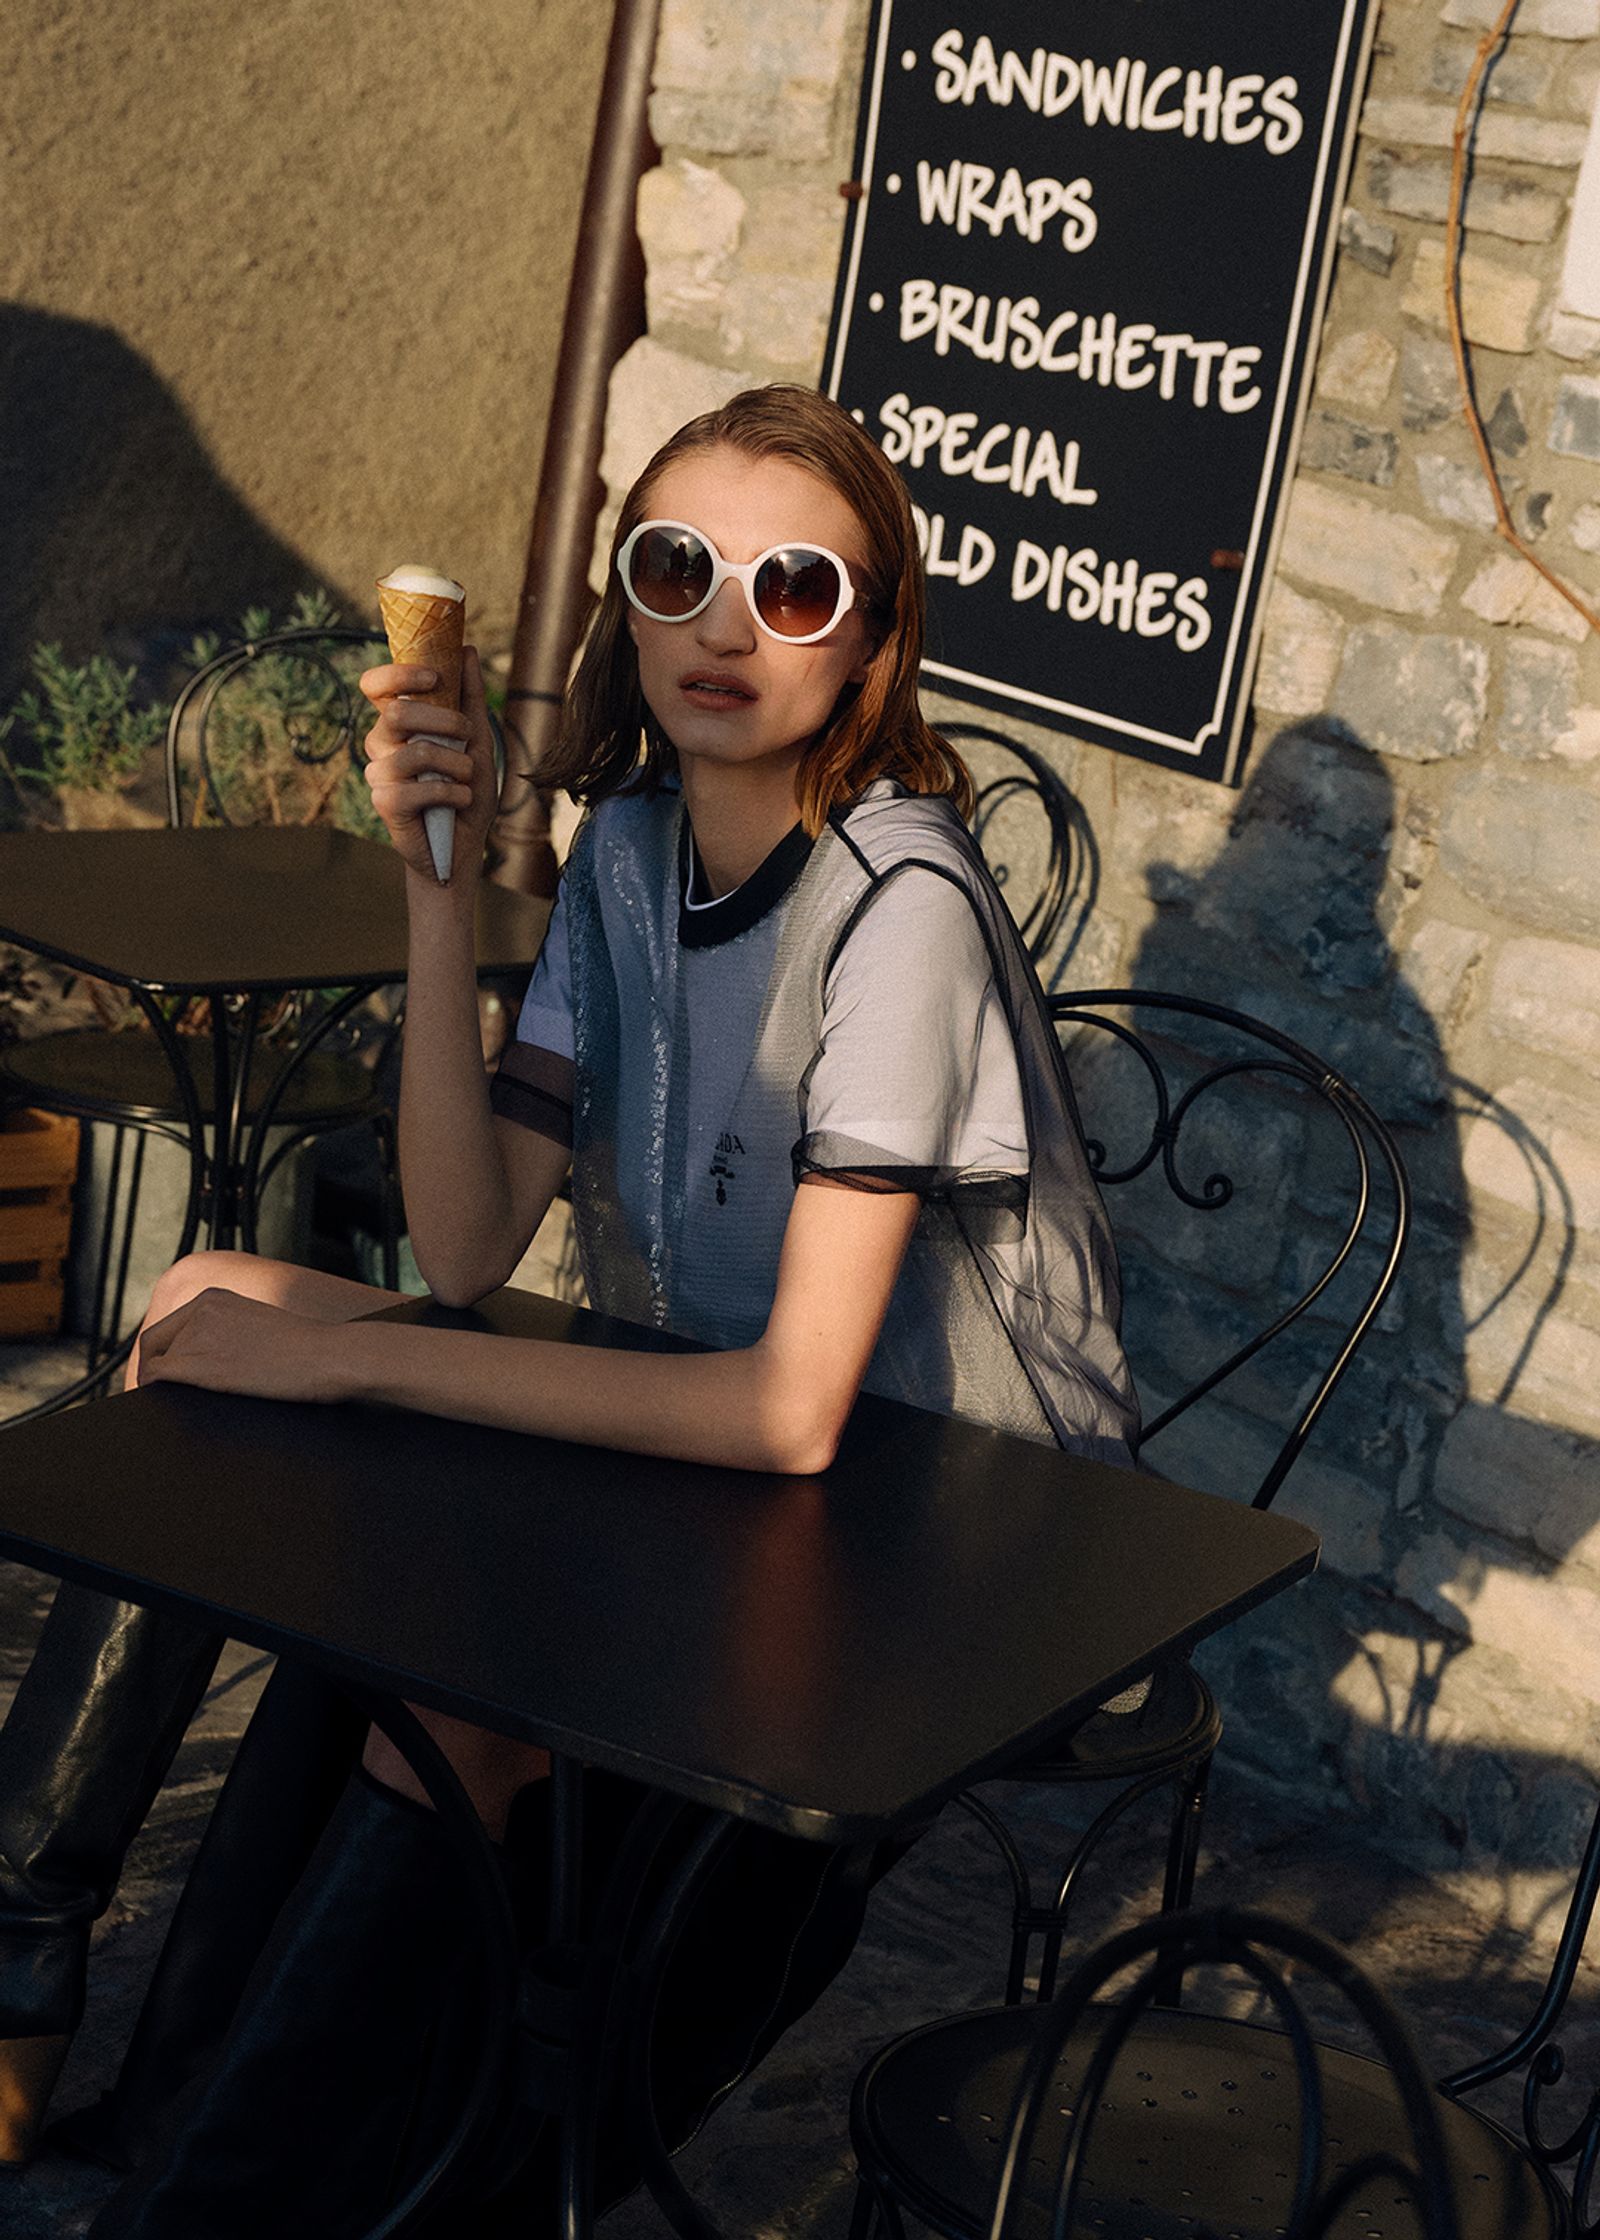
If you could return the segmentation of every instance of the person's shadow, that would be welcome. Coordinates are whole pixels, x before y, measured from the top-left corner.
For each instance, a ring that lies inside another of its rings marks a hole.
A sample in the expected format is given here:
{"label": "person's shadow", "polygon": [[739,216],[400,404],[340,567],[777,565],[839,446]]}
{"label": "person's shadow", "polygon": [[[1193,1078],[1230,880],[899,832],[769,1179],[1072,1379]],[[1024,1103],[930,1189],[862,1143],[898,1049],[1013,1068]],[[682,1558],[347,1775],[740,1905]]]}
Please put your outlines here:
{"label": "person's shadow", "polygon": [[258,520],[209,457],[181,405],[150,365],[109,328],[9,302],[0,309],[0,708],[15,694],[35,644],[56,641],[74,661],[111,649],[123,661],[155,643],[158,651],[176,649],[195,628],[230,624],[252,604],[286,613],[297,593],[320,587],[316,570]]}
{"label": "person's shadow", "polygon": [[[1595,1786],[1573,1749],[1578,1707],[1543,1653],[1541,1631],[1573,1626],[1554,1572],[1600,1516],[1600,1471],[1584,1470],[1571,1437],[1514,1411],[1535,1339],[1565,1280],[1573,1232],[1561,1177],[1538,1135],[1492,1098],[1449,1074],[1428,1004],[1458,1000],[1472,943],[1434,933],[1396,958],[1386,928],[1412,868],[1385,765],[1349,735],[1309,726],[1283,732],[1258,758],[1217,856],[1197,872],[1155,863],[1146,874],[1156,908],[1128,979],[1133,986],[1205,997],[1272,1022],[1341,1071],[1390,1125],[1414,1188],[1414,1228],[1396,1289],[1278,1498],[1324,1535],[1322,1574],[1205,1647],[1227,1722],[1224,1750],[1319,1814],[1357,1806],[1396,1835],[1498,1870],[1570,1869]],[[1240,1193],[1223,1215],[1189,1213],[1143,1183],[1106,1193],[1124,1263],[1128,1351],[1147,1399],[1184,1391],[1250,1327],[1251,1295],[1291,1297],[1309,1277],[1353,1180],[1349,1151],[1331,1114],[1292,1110],[1270,1082],[1242,1075],[1223,1124],[1187,1147],[1192,1181],[1222,1162]],[[1338,1286],[1222,1395],[1183,1418],[1149,1451],[1153,1466],[1220,1493],[1248,1492],[1329,1347],[1345,1289]],[[1463,1128],[1489,1131],[1507,1199],[1504,1234],[1478,1240],[1465,1307],[1462,1268],[1470,1227],[1461,1150]],[[1075,1066],[1088,1132],[1114,1135],[1131,1087],[1126,1067],[1092,1058]],[[1084,985],[1069,965],[1059,985]]]}

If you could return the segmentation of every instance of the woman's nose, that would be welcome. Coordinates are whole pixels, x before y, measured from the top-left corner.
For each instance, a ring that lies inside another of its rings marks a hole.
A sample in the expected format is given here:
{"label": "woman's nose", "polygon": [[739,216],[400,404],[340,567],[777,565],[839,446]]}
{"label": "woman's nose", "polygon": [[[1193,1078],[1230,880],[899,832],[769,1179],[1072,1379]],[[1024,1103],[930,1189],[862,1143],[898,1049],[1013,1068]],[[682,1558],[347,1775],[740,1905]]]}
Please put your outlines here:
{"label": "woman's nose", "polygon": [[737,581],[727,580],[719,588],[715,596],[696,621],[697,636],[707,650],[725,654],[753,651],[755,641],[755,624],[742,587]]}

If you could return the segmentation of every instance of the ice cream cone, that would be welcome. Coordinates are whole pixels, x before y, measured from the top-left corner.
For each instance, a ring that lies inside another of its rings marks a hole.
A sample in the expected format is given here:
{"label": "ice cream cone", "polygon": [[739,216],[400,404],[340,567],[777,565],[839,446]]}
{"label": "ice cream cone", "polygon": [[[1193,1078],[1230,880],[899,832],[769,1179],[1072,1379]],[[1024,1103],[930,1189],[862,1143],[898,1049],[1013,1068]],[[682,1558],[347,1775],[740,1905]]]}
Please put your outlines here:
{"label": "ice cream cone", "polygon": [[[446,597],[400,588],[386,578],[378,584],[381,613],[393,660],[435,669],[439,681],[434,688],[414,696],[430,704],[456,710],[459,706],[465,612],[465,596]],[[408,570],[394,571],[403,575],[423,572]]]}
{"label": "ice cream cone", "polygon": [[[408,696],[429,705],[455,710],[459,709],[465,613],[465,589],[437,570],[408,563],[378,581],[381,617],[394,661],[429,667],[437,673],[437,683],[428,691]],[[448,883],[452,861],[455,814],[451,807],[426,810],[423,820],[439,882]]]}

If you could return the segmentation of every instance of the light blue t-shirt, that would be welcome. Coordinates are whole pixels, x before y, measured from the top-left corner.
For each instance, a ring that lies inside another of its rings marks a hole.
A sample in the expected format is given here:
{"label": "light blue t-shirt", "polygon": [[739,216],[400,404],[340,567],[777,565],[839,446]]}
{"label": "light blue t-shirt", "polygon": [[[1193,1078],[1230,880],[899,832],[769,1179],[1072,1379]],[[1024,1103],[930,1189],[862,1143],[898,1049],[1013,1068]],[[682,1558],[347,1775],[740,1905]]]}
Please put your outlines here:
{"label": "light blue t-shirt", "polygon": [[582,832],[497,1085],[496,1108],[539,1125],[517,1087],[570,1060],[577,1079],[573,1201],[581,1256],[595,1305],[725,1347],[754,1343],[770,1315],[788,1212],[806,1174],[919,1193],[924,1206],[865,1385],[890,1396],[1126,1461],[1137,1409],[1118,1338],[1116,1260],[1036,981],[968,833],[947,805],[881,783],[812,845],[797,827],[739,890],[702,906],[681,798],[672,792],[607,801]]}

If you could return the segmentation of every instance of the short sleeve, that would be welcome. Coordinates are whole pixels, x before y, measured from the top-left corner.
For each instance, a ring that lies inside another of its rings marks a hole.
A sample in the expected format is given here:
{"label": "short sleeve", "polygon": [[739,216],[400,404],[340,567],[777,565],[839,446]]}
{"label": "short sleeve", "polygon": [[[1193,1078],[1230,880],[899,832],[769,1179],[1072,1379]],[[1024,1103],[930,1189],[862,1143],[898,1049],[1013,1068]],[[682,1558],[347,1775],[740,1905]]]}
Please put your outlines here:
{"label": "short sleeve", "polygon": [[910,866],[884,880],[851,929],[829,972],[818,1048],[802,1084],[802,1135],[795,1149],[796,1179],[819,1174],[941,1198],[959,1190],[1015,1204],[1025,1193],[1030,1163],[1025,1108],[1013,1036],[977,910],[958,883],[924,866]]}
{"label": "short sleeve", "polygon": [[564,908],[559,894],[526,992],[513,1037],[508,1043],[489,1089],[493,1112],[569,1146],[572,1140],[573,1070],[574,1047],[571,960]]}
{"label": "short sleeve", "polygon": [[571,959],[563,892],[558,892],[543,944],[530,979],[516,1025],[515,1041],[533,1045],[570,1060],[574,1054],[573,1009]]}

